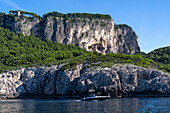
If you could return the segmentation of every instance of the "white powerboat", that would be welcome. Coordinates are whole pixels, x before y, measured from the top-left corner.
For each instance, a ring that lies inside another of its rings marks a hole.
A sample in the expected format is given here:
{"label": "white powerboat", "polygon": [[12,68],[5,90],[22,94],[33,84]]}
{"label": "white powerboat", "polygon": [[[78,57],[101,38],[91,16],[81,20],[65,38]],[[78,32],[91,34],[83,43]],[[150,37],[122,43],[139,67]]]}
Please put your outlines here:
{"label": "white powerboat", "polygon": [[96,96],[94,93],[92,96],[86,97],[82,99],[83,101],[92,100],[103,100],[111,98],[111,96]]}

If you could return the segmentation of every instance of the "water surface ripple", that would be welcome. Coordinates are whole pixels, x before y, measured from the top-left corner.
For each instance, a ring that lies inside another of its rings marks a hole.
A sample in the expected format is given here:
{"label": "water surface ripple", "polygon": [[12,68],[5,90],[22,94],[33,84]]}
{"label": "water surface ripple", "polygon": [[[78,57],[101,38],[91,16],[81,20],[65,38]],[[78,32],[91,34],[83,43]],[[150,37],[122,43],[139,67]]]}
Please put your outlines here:
{"label": "water surface ripple", "polygon": [[8,112],[15,113],[75,113],[73,112],[80,113],[137,113],[169,113],[170,111],[170,97],[165,97],[163,98],[126,98],[116,99],[118,98],[101,101],[85,101],[66,99],[68,100],[54,99],[12,99],[0,100],[0,112],[3,113],[10,113]]}

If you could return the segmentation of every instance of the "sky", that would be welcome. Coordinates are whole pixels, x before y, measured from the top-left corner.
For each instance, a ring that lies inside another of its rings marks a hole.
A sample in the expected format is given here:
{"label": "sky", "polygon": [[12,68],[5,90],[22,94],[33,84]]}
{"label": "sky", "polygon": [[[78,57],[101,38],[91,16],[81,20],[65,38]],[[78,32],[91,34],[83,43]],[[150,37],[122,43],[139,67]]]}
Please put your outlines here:
{"label": "sky", "polygon": [[142,52],[146,52],[147,53],[161,47],[170,46],[170,0],[0,0],[0,12],[3,12],[8,14],[10,10],[22,10],[36,13],[37,14],[42,16],[44,14],[49,12],[56,11],[62,13],[90,13],[107,14],[111,15],[111,16],[116,24],[126,24],[132,27],[134,31],[135,31],[139,38],[139,45],[141,49]]}

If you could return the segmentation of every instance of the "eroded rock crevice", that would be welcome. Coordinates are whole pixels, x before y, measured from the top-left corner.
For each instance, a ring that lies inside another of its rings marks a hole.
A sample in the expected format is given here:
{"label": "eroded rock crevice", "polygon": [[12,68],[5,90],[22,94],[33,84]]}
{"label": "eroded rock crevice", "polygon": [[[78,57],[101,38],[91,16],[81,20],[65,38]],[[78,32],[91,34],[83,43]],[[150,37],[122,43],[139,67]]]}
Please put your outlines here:
{"label": "eroded rock crevice", "polygon": [[98,19],[80,18],[69,18],[67,21],[66,19],[62,17],[50,16],[41,20],[40,20],[36,18],[30,19],[24,17],[18,16],[18,17],[7,15],[3,16],[5,18],[3,23],[0,27],[8,28],[16,33],[21,33],[27,36],[30,36],[31,34],[35,34],[35,36],[40,37],[44,40],[47,38],[47,39],[61,43],[76,45],[89,51],[98,52],[105,54],[110,53],[120,53],[131,54],[135,54],[140,52],[140,48],[138,44],[138,37],[131,27],[130,27],[126,25],[115,25],[113,19],[102,19],[96,18]]}
{"label": "eroded rock crevice", "polygon": [[22,69],[5,73],[0,74],[0,97],[3,98],[57,98],[61,97],[74,98],[80,98],[94,93],[100,95],[109,95],[113,97],[125,97],[148,96],[170,96],[170,74],[158,70],[147,68],[145,68],[133,65],[128,64],[122,65],[119,64],[115,65],[110,68],[99,68],[101,67],[96,68],[90,67],[92,68],[84,68],[83,64],[77,65],[77,69],[70,71],[68,70],[62,71],[58,69],[59,66],[44,67],[36,68],[32,68]]}

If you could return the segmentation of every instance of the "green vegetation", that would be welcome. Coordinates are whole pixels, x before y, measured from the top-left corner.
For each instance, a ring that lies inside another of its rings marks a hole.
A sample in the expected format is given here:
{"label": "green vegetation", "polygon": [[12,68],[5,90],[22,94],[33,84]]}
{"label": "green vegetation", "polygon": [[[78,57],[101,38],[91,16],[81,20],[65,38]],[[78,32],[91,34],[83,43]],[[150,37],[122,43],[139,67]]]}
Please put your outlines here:
{"label": "green vegetation", "polygon": [[160,48],[150,52],[150,53],[147,54],[143,53],[142,53],[144,57],[150,58],[150,59],[154,60],[154,61],[159,63],[160,64],[158,68],[159,69],[170,72],[170,46],[162,48]]}
{"label": "green vegetation", "polygon": [[160,48],[153,51],[147,54],[148,58],[155,60],[153,61],[159,62],[165,64],[170,64],[170,46],[167,46],[169,47]]}
{"label": "green vegetation", "polygon": [[55,12],[51,12],[43,15],[43,18],[46,18],[50,16],[61,17],[66,19],[73,18],[84,18],[95,19],[99,18],[97,19],[111,19],[111,16],[109,15],[96,14],[84,13],[70,13],[64,14],[60,13],[53,11]]}
{"label": "green vegetation", "polygon": [[165,71],[170,72],[170,46],[167,47],[161,48],[160,48],[150,52],[150,53],[147,54],[143,52],[139,53],[139,55],[141,55],[143,57],[151,59],[156,62],[158,62],[156,63],[160,65],[157,66],[157,68]]}
{"label": "green vegetation", "polygon": [[[21,11],[19,9],[21,16],[27,17],[25,18],[33,17],[38,18],[40,21],[42,18],[42,17],[36,14],[31,12]],[[16,11],[12,11],[12,10],[8,12],[12,15],[17,15],[18,10]]]}
{"label": "green vegetation", "polygon": [[43,41],[39,38],[34,36],[34,34],[28,37],[29,36],[24,36],[21,34],[16,34],[7,29],[0,28],[0,72],[4,72],[5,70],[9,70],[14,69],[17,67],[24,67],[42,65],[51,65],[51,63],[56,63],[55,61],[66,59],[64,60],[69,59],[73,57],[77,57],[80,53],[82,55],[85,54],[89,54],[89,52],[85,51],[85,50],[72,45],[67,45],[54,42],[47,40]]}
{"label": "green vegetation", "polygon": [[114,28],[116,32],[118,29],[119,28],[126,27],[132,29],[131,27],[125,24],[119,24],[117,25],[115,24]]}
{"label": "green vegetation", "polygon": [[[83,18],[85,22],[86,18],[87,18],[91,20],[94,19],[111,19],[111,16],[109,15],[96,14],[82,13],[72,13],[64,14],[56,12],[51,12],[43,15],[43,17],[40,16],[34,13],[30,12],[23,11],[17,10],[13,11],[12,9],[10,12],[9,10],[9,14],[1,13],[0,14],[0,27],[7,28],[11,30],[11,28],[9,28],[9,24],[5,24],[7,23],[11,23],[15,21],[18,21],[16,22],[23,20],[25,17],[28,20],[33,21],[34,18],[36,18],[42,21],[39,22],[43,22],[46,18],[51,16],[54,17],[58,17],[63,18],[63,21],[70,20],[71,23],[78,21],[79,20],[75,18]],[[20,15],[18,18],[18,11],[20,11]]]}
{"label": "green vegetation", "polygon": [[119,63],[123,64],[126,63],[132,64],[145,67],[158,68],[163,70],[167,72],[170,72],[170,66],[157,63],[150,59],[143,57],[140,54],[136,55],[114,54],[110,54],[104,55],[100,53],[95,53],[89,52],[76,46],[71,45],[67,45],[55,42],[48,40],[43,41],[43,40],[37,37],[35,37],[33,33],[29,36],[24,36],[21,34],[16,34],[8,29],[0,28],[0,73],[4,72],[8,70],[16,69],[22,67],[44,66],[49,66],[53,64],[60,64],[65,63],[66,65],[61,68],[61,70],[70,69],[70,70],[75,69],[77,64],[86,63],[87,65],[85,66],[90,67],[98,66],[105,67],[110,67],[114,64]]}
{"label": "green vegetation", "polygon": [[10,23],[10,24],[15,21],[15,20],[14,16],[7,15],[4,13],[0,13],[0,27],[11,29],[13,29],[9,26],[10,25],[6,23]]}
{"label": "green vegetation", "polygon": [[0,13],[0,26],[4,25],[3,24],[4,18],[5,13]]}
{"label": "green vegetation", "polygon": [[[43,17],[44,19],[50,16],[59,17],[66,18],[64,19],[75,18],[84,18],[95,19],[99,18],[97,19],[111,19],[111,16],[109,15],[97,14],[83,13],[70,13],[64,14],[54,11],[53,12],[49,12],[49,13],[43,15]],[[35,17],[39,19],[42,19],[42,17],[34,13],[30,12],[22,11],[18,10],[14,11],[12,10],[8,12],[10,13],[8,14],[16,16],[18,13],[18,11],[20,11],[21,16],[28,17]]]}

